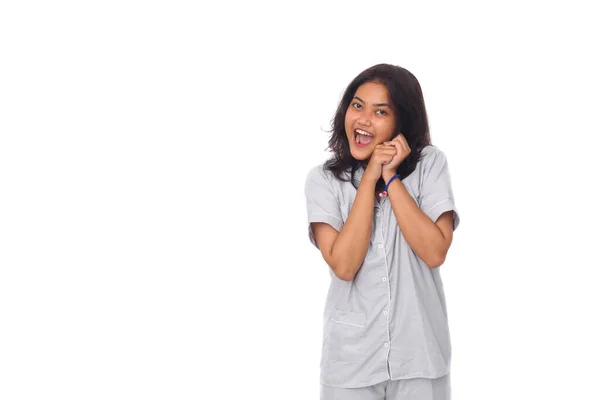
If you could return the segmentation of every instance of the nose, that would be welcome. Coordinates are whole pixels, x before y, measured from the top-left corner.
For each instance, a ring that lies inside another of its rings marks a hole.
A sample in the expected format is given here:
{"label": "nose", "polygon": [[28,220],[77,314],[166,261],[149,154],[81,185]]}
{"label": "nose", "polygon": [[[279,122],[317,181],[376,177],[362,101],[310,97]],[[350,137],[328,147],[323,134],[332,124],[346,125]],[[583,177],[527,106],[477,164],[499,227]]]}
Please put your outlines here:
{"label": "nose", "polygon": [[371,118],[371,114],[368,112],[363,112],[357,120],[358,124],[365,127],[369,127],[372,125]]}

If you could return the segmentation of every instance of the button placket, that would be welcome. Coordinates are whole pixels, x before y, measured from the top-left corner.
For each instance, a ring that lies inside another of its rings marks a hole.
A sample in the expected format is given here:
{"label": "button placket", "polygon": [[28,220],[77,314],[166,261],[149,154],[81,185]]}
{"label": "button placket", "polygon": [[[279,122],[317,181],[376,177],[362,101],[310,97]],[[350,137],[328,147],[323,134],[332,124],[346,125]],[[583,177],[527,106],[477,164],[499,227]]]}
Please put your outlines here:
{"label": "button placket", "polygon": [[[389,266],[385,246],[385,237],[384,233],[387,228],[386,226],[388,221],[384,218],[377,218],[376,220],[379,224],[379,234],[380,240],[379,249],[383,252],[385,272],[385,275],[381,277],[382,284],[386,286],[388,303],[382,313],[385,321],[385,333],[387,337],[387,341],[383,345],[385,349],[386,358],[385,361],[390,379],[392,377],[389,363],[389,357],[391,344],[390,327],[390,316],[389,311],[391,304],[391,286],[392,282],[388,277],[390,273],[390,264]],[[383,214],[383,210],[386,199],[382,199],[384,200],[381,205],[381,208],[377,210],[379,217]]]}

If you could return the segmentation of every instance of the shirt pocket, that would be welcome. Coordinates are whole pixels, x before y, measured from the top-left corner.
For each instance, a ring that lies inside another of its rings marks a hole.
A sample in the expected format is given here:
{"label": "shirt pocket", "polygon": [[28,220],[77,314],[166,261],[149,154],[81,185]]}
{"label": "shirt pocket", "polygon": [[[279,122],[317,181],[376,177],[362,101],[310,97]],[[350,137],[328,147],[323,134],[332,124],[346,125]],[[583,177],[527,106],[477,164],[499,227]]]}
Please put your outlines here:
{"label": "shirt pocket", "polygon": [[360,328],[364,328],[366,321],[366,314],[358,312],[346,311],[335,309],[333,317],[333,321],[339,324],[344,324],[354,326]]}
{"label": "shirt pocket", "polygon": [[326,362],[343,363],[355,363],[362,362],[365,358],[367,354],[365,344],[366,339],[365,335],[366,317],[366,313],[346,311],[335,309],[332,318],[332,323],[325,347],[325,355]]}

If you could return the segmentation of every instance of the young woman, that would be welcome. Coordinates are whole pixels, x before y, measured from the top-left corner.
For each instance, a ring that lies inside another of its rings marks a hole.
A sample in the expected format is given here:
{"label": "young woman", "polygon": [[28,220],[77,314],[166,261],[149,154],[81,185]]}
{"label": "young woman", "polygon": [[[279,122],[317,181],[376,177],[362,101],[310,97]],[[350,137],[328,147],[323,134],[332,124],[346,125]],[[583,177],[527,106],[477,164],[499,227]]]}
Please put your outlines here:
{"label": "young woman", "polygon": [[450,370],[451,348],[444,292],[439,270],[445,259],[460,220],[454,202],[447,161],[443,152],[431,145],[426,111],[421,87],[414,75],[402,67],[380,64],[363,71],[347,87],[332,122],[332,133],[329,143],[334,156],[324,164],[313,168],[308,174],[305,187],[310,239],[320,251],[331,272],[331,282],[325,306],[321,372],[321,399],[390,399],[437,400],[450,398]]}

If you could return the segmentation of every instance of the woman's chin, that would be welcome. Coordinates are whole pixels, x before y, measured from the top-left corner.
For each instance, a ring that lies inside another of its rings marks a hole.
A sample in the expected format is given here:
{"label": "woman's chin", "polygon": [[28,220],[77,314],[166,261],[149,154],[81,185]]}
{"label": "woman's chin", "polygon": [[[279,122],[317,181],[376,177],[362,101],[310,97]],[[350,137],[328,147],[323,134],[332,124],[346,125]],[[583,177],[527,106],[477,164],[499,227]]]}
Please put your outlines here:
{"label": "woman's chin", "polygon": [[372,152],[369,145],[369,147],[361,148],[356,147],[358,146],[352,146],[351,149],[351,153],[353,157],[357,160],[362,161],[369,159],[370,156]]}

